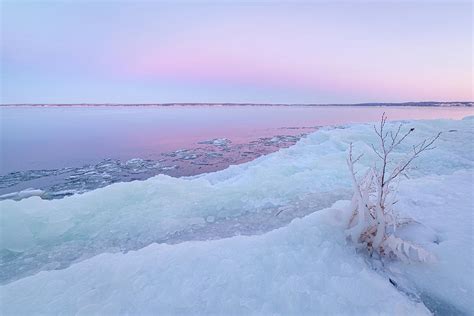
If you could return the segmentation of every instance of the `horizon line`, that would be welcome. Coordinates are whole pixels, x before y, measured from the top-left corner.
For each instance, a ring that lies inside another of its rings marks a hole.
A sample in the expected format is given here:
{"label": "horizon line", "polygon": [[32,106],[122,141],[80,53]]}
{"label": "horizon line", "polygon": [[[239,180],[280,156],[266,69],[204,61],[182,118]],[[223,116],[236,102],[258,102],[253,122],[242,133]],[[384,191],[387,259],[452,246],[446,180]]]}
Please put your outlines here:
{"label": "horizon line", "polygon": [[256,103],[244,102],[246,103],[232,102],[177,102],[155,103],[0,103],[0,106],[180,106],[193,105],[200,106],[204,105],[209,106],[365,106],[374,106],[395,105],[410,106],[434,104],[461,104],[467,106],[474,106],[474,101],[407,101],[405,102],[372,102],[350,103]]}

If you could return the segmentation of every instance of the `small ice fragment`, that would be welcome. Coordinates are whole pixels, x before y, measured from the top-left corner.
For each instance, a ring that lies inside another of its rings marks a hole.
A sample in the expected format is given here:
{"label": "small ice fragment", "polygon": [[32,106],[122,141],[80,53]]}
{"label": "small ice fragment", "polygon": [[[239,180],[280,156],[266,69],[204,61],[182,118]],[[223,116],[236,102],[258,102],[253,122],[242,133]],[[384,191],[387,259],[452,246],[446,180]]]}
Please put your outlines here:
{"label": "small ice fragment", "polygon": [[164,166],[160,168],[162,171],[166,171],[176,169],[179,167],[177,165],[173,165],[171,166]]}
{"label": "small ice fragment", "polygon": [[16,192],[5,194],[0,196],[0,200],[11,199],[15,200],[19,200],[30,197],[35,196],[42,196],[45,192],[42,190],[29,188],[18,192]]}
{"label": "small ice fragment", "polygon": [[199,142],[197,143],[200,144],[208,144],[213,145],[219,147],[224,147],[231,143],[231,142],[229,139],[225,138],[214,138],[216,139],[207,140]]}
{"label": "small ice fragment", "polygon": [[223,154],[222,153],[214,152],[209,152],[205,154],[207,155],[206,156],[210,158],[218,158],[223,156]]}

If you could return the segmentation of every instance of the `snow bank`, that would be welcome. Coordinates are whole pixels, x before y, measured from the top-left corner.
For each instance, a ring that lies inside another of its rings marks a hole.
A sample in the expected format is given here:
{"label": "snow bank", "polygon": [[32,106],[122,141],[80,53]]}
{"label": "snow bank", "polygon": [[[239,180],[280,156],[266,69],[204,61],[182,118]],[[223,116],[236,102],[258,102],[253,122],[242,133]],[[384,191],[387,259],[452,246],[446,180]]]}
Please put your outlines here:
{"label": "snow bank", "polygon": [[[49,201],[34,197],[19,201],[0,201],[0,254],[2,258],[0,281],[7,282],[41,270],[67,267],[70,263],[103,252],[113,252],[139,249],[154,242],[168,242],[179,236],[187,235],[187,239],[202,239],[195,231],[212,229],[216,223],[231,222],[235,233],[243,232],[238,228],[253,223],[245,233],[261,233],[285,224],[293,217],[301,216],[329,206],[339,199],[349,198],[351,185],[345,162],[348,145],[352,141],[357,149],[367,151],[370,143],[376,142],[371,124],[356,125],[322,129],[299,141],[296,145],[245,164],[234,166],[222,171],[189,178],[174,178],[162,175],[143,181],[116,184],[80,195]],[[415,127],[414,136],[400,150],[409,150],[413,144],[440,131],[444,132],[437,145],[437,149],[421,157],[416,163],[418,168],[410,173],[416,177],[432,174],[450,174],[457,170],[468,169],[474,166],[473,152],[466,142],[473,139],[474,132],[472,120],[438,120],[409,122],[409,126]],[[281,209],[307,200],[309,196],[314,198],[311,207],[302,207],[280,213]],[[361,162],[368,167],[375,159],[367,154]],[[221,229],[211,237],[216,238],[229,229]],[[206,221],[211,215],[214,221]]]}
{"label": "snow bank", "polygon": [[72,314],[89,315],[95,313],[106,315],[119,314],[275,314],[394,314],[429,314],[422,304],[413,302],[395,289],[387,280],[368,268],[364,260],[345,244],[342,222],[347,220],[347,215],[338,209],[345,203],[340,203],[333,208],[315,213],[303,219],[296,219],[288,226],[263,235],[247,237],[241,236],[221,240],[183,243],[176,245],[152,245],[138,251],[121,254],[103,254],[81,262],[63,270],[44,272],[9,284],[1,288],[2,312],[6,314]]}
{"label": "snow bank", "polygon": [[474,315],[474,306],[472,302],[474,295],[474,184],[474,174],[472,170],[466,171],[459,171],[449,176],[429,176],[404,182],[400,185],[399,202],[398,209],[423,225],[424,230],[415,226],[408,232],[401,232],[434,254],[438,260],[432,264],[405,264],[395,263],[390,266],[390,270],[413,283],[425,303],[433,310],[437,310],[441,314],[456,314],[460,313]]}

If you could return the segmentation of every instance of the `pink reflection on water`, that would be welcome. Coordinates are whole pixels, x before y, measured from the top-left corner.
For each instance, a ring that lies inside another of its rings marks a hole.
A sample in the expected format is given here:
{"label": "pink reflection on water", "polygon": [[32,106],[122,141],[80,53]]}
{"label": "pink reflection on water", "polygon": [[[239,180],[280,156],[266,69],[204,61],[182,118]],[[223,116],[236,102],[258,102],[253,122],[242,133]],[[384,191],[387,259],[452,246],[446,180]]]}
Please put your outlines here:
{"label": "pink reflection on water", "polygon": [[160,159],[163,153],[183,148],[192,148],[199,147],[198,142],[215,138],[228,138],[235,144],[245,144],[262,137],[278,135],[295,135],[314,130],[314,127],[378,121],[384,111],[391,120],[420,119],[460,119],[469,115],[474,115],[474,109],[466,107],[447,108],[437,107],[416,107],[294,106],[155,106],[144,107],[102,106],[86,107],[41,107],[1,108],[2,122],[2,155],[1,174],[19,170],[78,166],[108,158],[127,160],[136,157],[148,159]]}
{"label": "pink reflection on water", "polygon": [[[167,126],[166,130],[161,130],[159,126],[151,126],[143,127],[138,131],[131,131],[128,140],[131,146],[146,148],[150,150],[161,148],[171,149],[175,148],[188,147],[200,141],[217,137],[230,139],[235,143],[246,143],[260,137],[267,137],[280,134],[295,135],[313,130],[313,127],[354,123],[377,122],[384,111],[391,120],[430,119],[461,119],[466,116],[474,114],[474,109],[470,108],[404,107],[351,107],[329,106],[307,107],[303,106],[293,107],[240,106],[224,107],[207,106],[191,107],[176,106],[169,108],[160,108],[159,111],[168,111],[177,113],[173,127]],[[193,118],[188,121],[182,120],[183,116]]]}

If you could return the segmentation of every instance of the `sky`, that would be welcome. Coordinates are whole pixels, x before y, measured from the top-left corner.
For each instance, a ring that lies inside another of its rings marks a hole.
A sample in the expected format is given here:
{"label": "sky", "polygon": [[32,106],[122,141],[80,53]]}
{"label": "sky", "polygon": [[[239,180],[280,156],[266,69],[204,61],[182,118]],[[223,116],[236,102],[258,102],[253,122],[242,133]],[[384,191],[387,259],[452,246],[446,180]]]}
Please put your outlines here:
{"label": "sky", "polygon": [[473,63],[472,2],[440,1],[259,1],[79,1],[1,1],[1,103],[171,103],[178,102],[223,103],[337,103],[435,101],[473,101],[472,81]]}

